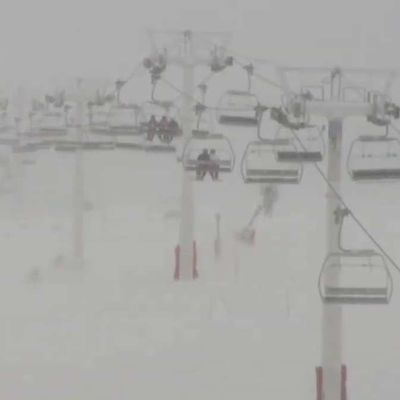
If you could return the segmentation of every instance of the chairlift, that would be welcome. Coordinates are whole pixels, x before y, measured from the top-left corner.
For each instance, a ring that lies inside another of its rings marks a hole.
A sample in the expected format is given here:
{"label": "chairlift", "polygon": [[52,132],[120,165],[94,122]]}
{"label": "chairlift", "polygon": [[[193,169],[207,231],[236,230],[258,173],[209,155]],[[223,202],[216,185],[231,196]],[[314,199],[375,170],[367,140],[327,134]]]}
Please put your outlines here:
{"label": "chairlift", "polygon": [[140,116],[140,124],[142,131],[146,133],[146,138],[143,143],[144,150],[154,152],[175,152],[175,146],[172,145],[172,141],[176,138],[182,136],[182,129],[179,120],[179,111],[175,105],[171,102],[165,102],[153,100],[144,104]]}
{"label": "chairlift", "polygon": [[140,128],[138,119],[139,113],[139,107],[135,105],[129,105],[119,104],[111,107],[108,113],[108,129],[110,134],[119,136],[122,135],[132,136],[133,135],[140,135],[143,133]]}
{"label": "chairlift", "polygon": [[385,181],[400,180],[400,141],[396,138],[387,135],[381,136],[363,135],[354,140],[350,147],[347,160],[347,169],[352,180],[358,182]]}
{"label": "chairlift", "polygon": [[351,304],[368,305],[373,305],[388,304],[391,298],[393,289],[393,284],[391,275],[383,256],[375,251],[366,249],[368,250],[352,250],[333,252],[327,255],[323,265],[319,279],[319,289],[321,298],[324,303],[330,304],[347,305]]}
{"label": "chairlift", "polygon": [[297,162],[307,163],[322,162],[325,152],[325,143],[322,134],[323,128],[311,126],[306,128],[298,130],[295,133],[301,143],[299,143],[292,132],[288,131],[289,128],[279,127],[276,135],[276,139],[283,139],[285,138],[293,142],[292,148],[288,146],[278,148],[277,153],[276,151],[277,160],[281,162],[292,162],[299,163]]}
{"label": "chairlift", "polygon": [[110,110],[96,107],[92,106],[89,110],[89,131],[94,134],[109,134],[109,128]]}
{"label": "chairlift", "polygon": [[259,104],[257,97],[255,95],[248,91],[229,90],[222,95],[218,104],[217,119],[219,123],[223,125],[252,127],[258,125],[258,115],[257,108]]}
{"label": "chairlift", "polygon": [[[225,136],[221,134],[200,133],[196,133],[187,141],[183,149],[181,160],[184,168],[187,171],[194,171],[198,172],[200,168],[207,172],[212,172],[213,168],[222,173],[229,173],[233,171],[235,163],[235,154],[230,140]],[[206,150],[209,153],[215,151],[217,161],[202,161],[198,159],[201,153]]]}
{"label": "chairlift", "polygon": [[290,184],[299,183],[302,177],[303,167],[301,163],[283,162],[277,160],[276,153],[288,148],[295,152],[294,146],[292,141],[285,139],[266,139],[262,140],[249,142],[242,157],[241,166],[241,172],[244,183],[265,183]]}
{"label": "chairlift", "polygon": [[[142,105],[141,110],[139,117],[140,124],[144,130],[147,130],[151,121],[153,116],[156,121],[159,124],[161,120],[165,119],[169,120],[174,119],[177,123],[180,119],[180,114],[178,109],[173,102],[167,101],[163,101],[154,100],[146,102]],[[182,133],[179,124],[178,129],[170,134],[178,136]],[[160,127],[161,130],[164,127]]]}
{"label": "chairlift", "polygon": [[67,134],[67,124],[65,112],[60,110],[56,110],[52,111],[45,111],[38,113],[32,113],[30,116],[30,131],[28,136],[39,137],[54,137],[63,136]]}
{"label": "chairlift", "polygon": [[337,239],[337,249],[327,255],[322,266],[319,278],[319,290],[321,298],[324,303],[341,305],[352,304],[388,304],[392,296],[393,286],[392,278],[383,255],[372,249],[346,249],[342,247],[341,242],[343,224],[344,220],[350,213],[348,209],[341,209],[339,208],[334,211],[335,217],[335,222],[339,225],[339,229]]}

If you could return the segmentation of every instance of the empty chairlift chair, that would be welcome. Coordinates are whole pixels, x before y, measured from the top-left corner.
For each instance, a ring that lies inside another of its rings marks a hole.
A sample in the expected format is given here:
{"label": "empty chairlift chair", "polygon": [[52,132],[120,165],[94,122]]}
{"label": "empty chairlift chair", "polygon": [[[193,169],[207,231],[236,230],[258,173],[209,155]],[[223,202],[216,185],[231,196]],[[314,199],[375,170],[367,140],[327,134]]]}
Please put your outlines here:
{"label": "empty chairlift chair", "polygon": [[30,135],[38,137],[54,137],[63,136],[67,134],[67,126],[66,115],[64,111],[58,110],[56,111],[46,111],[38,113],[31,114],[30,123],[31,123],[30,130]]}
{"label": "empty chairlift chair", "polygon": [[90,111],[89,116],[89,129],[90,133],[104,135],[110,135],[109,126],[109,115],[110,111],[106,109],[98,109]]}
{"label": "empty chairlift chair", "polygon": [[373,250],[348,250],[331,253],[327,256],[324,262],[319,279],[319,289],[321,298],[324,303],[343,305],[351,304],[376,305],[389,303],[392,295],[393,286],[391,274],[382,255]]}
{"label": "empty chairlift chair", "polygon": [[109,133],[119,136],[124,136],[122,135],[131,136],[143,134],[142,133],[139,128],[138,117],[138,106],[134,105],[116,105],[111,107],[108,114],[108,125]]}
{"label": "empty chairlift chair", "polygon": [[218,104],[217,119],[219,123],[223,125],[240,126],[258,126],[258,117],[257,108],[259,103],[255,95],[247,91],[230,90],[223,94]]}
{"label": "empty chairlift chair", "polygon": [[293,142],[286,139],[267,139],[248,143],[242,158],[241,167],[242,178],[245,183],[275,183],[279,184],[300,183],[302,176],[303,168],[301,163],[287,162],[278,161],[276,155],[277,152],[286,150],[295,151]]}
{"label": "empty chairlift chair", "polygon": [[400,180],[400,141],[394,137],[386,136],[370,136],[364,135],[353,141],[348,154],[347,165],[347,169],[350,176],[354,181],[360,182]]}
{"label": "empty chairlift chair", "polygon": [[[212,134],[208,133],[195,133],[187,142],[184,147],[182,157],[181,157],[184,169],[188,171],[197,171],[202,168],[207,172],[212,171],[212,169],[216,167],[220,173],[229,173],[233,171],[235,163],[235,157],[233,148],[228,138],[221,134]],[[203,162],[198,159],[199,155],[206,149],[209,153],[214,149],[217,159],[217,168],[213,163],[213,161],[207,162]]]}
{"label": "empty chairlift chair", "polygon": [[319,162],[323,160],[325,150],[325,146],[321,128],[313,127],[297,130],[294,132],[301,142],[300,144],[293,134],[286,128],[280,127],[275,138],[278,139],[285,138],[293,142],[293,146],[278,148],[276,155],[278,161],[287,162],[292,162],[296,163],[300,162],[305,163]]}

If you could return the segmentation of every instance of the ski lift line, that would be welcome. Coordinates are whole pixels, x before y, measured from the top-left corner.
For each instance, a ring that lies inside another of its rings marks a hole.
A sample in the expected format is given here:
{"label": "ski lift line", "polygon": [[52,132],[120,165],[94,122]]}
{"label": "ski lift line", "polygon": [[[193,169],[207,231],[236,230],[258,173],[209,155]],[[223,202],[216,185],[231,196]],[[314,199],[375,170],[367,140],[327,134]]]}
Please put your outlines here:
{"label": "ski lift line", "polygon": [[180,94],[179,97],[183,96],[188,97],[197,104],[198,103],[200,103],[200,101],[193,96],[188,93],[187,93],[176,86],[169,81],[164,78],[161,78],[161,80],[169,86]]}
{"label": "ski lift line", "polygon": [[[141,62],[137,64],[132,71],[128,76],[128,77],[123,80],[127,83],[131,81],[134,77],[138,76],[140,71],[143,67],[142,62]],[[109,91],[111,92],[109,93],[113,95],[117,94],[117,90],[115,86],[115,83],[112,83],[114,84],[110,84],[105,90],[105,94],[106,93]]]}
{"label": "ski lift line", "polygon": [[[127,84],[129,82],[138,75],[140,71],[144,68],[143,65],[143,61],[139,61],[134,67],[132,71],[124,80]],[[179,40],[177,40],[171,44],[167,50],[168,51],[172,51],[180,45]],[[117,91],[114,84],[109,87],[113,89],[110,93],[116,94]]]}
{"label": "ski lift line", "polygon": [[253,76],[263,82],[281,90],[283,90],[283,86],[271,80],[260,74],[254,71]]}
{"label": "ski lift line", "polygon": [[[176,98],[177,101],[180,97],[187,96],[191,98],[191,100],[197,104],[202,104],[200,100],[189,94],[183,91],[169,81],[164,78],[161,78],[161,80],[173,89],[179,93],[179,94]],[[231,108],[221,107],[212,107],[205,105],[204,105],[208,110],[215,111],[231,111],[232,109]],[[235,108],[234,110],[237,111],[248,111],[248,109],[242,108],[244,109]]]}
{"label": "ski lift line", "polygon": [[[180,89],[164,78],[161,78],[161,80],[172,88],[179,93],[172,101],[172,103],[175,103],[180,100],[180,98],[187,95],[187,94]],[[215,72],[212,72],[209,74],[202,80],[200,82],[197,86],[200,86],[208,83],[215,74]],[[197,103],[201,103],[192,96],[189,96]],[[210,107],[205,107],[208,108]]]}
{"label": "ski lift line", "polygon": [[[318,173],[325,182],[329,187],[341,204],[348,210],[349,210],[349,214],[353,219],[357,225],[366,235],[371,241],[381,252],[398,272],[400,273],[400,267],[382,246],[374,236],[369,231],[358,217],[354,213],[348,205],[344,199],[332,184],[322,170],[318,163],[314,162],[313,164]],[[305,152],[307,150],[305,146],[302,141],[294,130],[290,129],[292,134],[298,142]]]}
{"label": "ski lift line", "polygon": [[[255,71],[253,71],[251,75],[258,79],[265,83],[266,83],[276,88],[283,90],[283,86],[280,84],[262,75]],[[243,68],[247,67],[245,63],[238,62],[240,61],[235,60],[236,63]]]}

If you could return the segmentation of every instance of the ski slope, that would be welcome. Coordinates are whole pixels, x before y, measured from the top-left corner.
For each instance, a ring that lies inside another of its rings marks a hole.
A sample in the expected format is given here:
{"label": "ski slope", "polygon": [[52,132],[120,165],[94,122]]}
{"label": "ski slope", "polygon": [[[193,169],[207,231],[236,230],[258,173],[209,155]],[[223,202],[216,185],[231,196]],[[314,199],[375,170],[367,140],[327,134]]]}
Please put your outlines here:
{"label": "ski slope", "polygon": [[[319,271],[325,255],[325,185],[311,165],[306,167],[301,185],[279,187],[279,200],[271,216],[258,219],[255,247],[249,248],[234,242],[234,233],[246,223],[259,199],[259,187],[243,185],[239,175],[240,156],[247,141],[255,136],[254,131],[229,131],[238,158],[234,174],[222,176],[222,182],[195,182],[196,226],[200,278],[193,282],[173,282],[173,251],[178,239],[181,171],[174,155],[121,151],[85,154],[85,197],[89,206],[85,214],[85,269],[77,270],[69,261],[72,239],[74,155],[44,151],[37,154],[36,164],[23,167],[23,177],[18,190],[0,196],[0,246],[3,260],[0,272],[0,377],[0,398],[14,400],[70,400],[187,399],[198,400],[291,398],[302,400],[315,398],[315,368],[320,362],[321,303],[317,286]],[[344,315],[344,359],[348,367],[348,393],[351,400],[394,399],[400,392],[400,370],[398,360],[400,329],[397,312],[400,301],[398,293],[399,280],[394,272],[395,288],[390,306],[346,307]],[[343,193],[348,203],[396,260],[400,260],[398,245],[400,209],[396,201],[400,193],[398,184],[363,185],[351,183],[344,171]],[[343,239],[355,247],[369,245],[367,240],[350,222]],[[218,262],[214,259],[215,215],[221,213],[222,257]],[[34,267],[40,275],[31,274]],[[345,149],[350,144],[346,136]]]}

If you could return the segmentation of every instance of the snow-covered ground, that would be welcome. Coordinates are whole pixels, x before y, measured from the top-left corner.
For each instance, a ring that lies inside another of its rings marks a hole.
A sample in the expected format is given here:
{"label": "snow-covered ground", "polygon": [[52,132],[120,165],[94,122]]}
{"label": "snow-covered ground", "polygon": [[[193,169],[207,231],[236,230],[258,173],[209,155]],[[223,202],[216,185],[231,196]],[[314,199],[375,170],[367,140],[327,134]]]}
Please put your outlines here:
{"label": "snow-covered ground", "polygon": [[[306,167],[301,185],[279,187],[279,199],[271,217],[259,217],[255,247],[247,247],[233,242],[234,233],[246,223],[259,199],[259,186],[245,186],[240,180],[238,168],[244,144],[256,135],[248,130],[231,134],[238,157],[235,173],[222,177],[222,182],[195,182],[196,226],[200,278],[193,282],[173,282],[174,248],[178,237],[181,171],[174,155],[119,151],[85,154],[86,200],[90,206],[85,215],[85,268],[81,270],[71,267],[68,260],[71,249],[74,164],[74,155],[44,151],[37,154],[36,164],[25,166],[19,192],[0,195],[0,246],[2,257],[0,273],[0,398],[10,400],[56,400],[201,399],[315,399],[315,368],[320,362],[321,303],[317,287],[318,276],[325,253],[325,185],[311,165]],[[395,290],[391,305],[378,307],[358,306],[346,308],[344,322],[344,359],[348,367],[348,390],[350,400],[395,399],[400,392],[399,344],[400,330],[397,309],[400,303],[398,292],[399,280],[394,274]],[[354,185],[344,173],[343,193],[350,205],[396,260],[400,260],[398,247],[400,208],[396,202],[400,192],[398,184],[372,185]],[[221,213],[223,257],[218,261],[214,259],[215,215]],[[346,242],[352,237],[354,246],[367,245],[367,241],[350,222],[344,234]]]}

